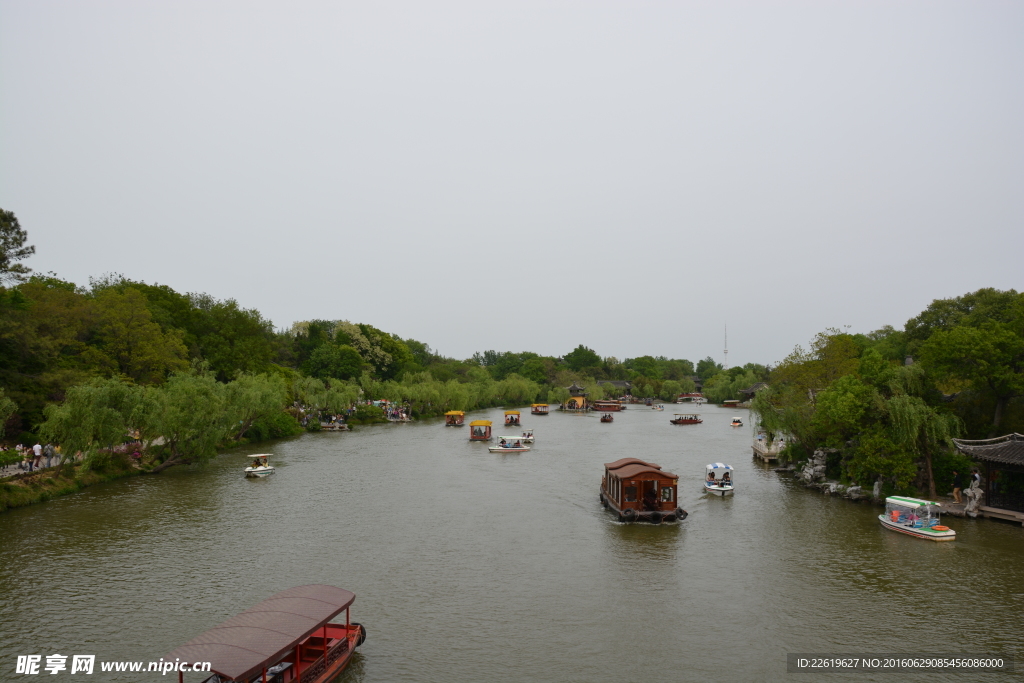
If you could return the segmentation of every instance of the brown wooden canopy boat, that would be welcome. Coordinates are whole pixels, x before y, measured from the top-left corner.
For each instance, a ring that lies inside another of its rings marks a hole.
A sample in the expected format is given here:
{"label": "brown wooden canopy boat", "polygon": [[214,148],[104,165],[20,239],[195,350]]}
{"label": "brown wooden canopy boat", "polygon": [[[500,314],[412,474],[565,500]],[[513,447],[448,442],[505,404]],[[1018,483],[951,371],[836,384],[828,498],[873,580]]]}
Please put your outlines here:
{"label": "brown wooden canopy boat", "polygon": [[662,470],[660,465],[635,458],[624,458],[615,462],[605,464],[605,473],[601,484],[600,500],[603,506],[614,511],[621,522],[645,521],[657,524],[663,522],[675,522],[686,518],[689,514],[677,505],[677,489],[678,475]]}
{"label": "brown wooden canopy boat", "polygon": [[[356,647],[365,640],[366,632],[362,625],[349,621],[349,608],[356,598],[352,592],[329,585],[306,585],[292,588],[275,595],[207,631],[163,657],[163,661],[187,664],[209,661],[213,675],[207,681],[217,680],[225,683],[237,681],[268,683],[329,683],[344,669]],[[344,623],[331,623],[341,612],[345,613]],[[183,672],[176,667],[179,683],[183,682]]]}
{"label": "brown wooden canopy boat", "polygon": [[613,412],[617,412],[621,410],[621,401],[615,400],[596,400],[591,402],[591,407],[593,411]]}
{"label": "brown wooden canopy boat", "polygon": [[698,424],[703,422],[703,421],[698,414],[675,414],[675,419],[671,419],[670,423],[679,425],[682,424]]}

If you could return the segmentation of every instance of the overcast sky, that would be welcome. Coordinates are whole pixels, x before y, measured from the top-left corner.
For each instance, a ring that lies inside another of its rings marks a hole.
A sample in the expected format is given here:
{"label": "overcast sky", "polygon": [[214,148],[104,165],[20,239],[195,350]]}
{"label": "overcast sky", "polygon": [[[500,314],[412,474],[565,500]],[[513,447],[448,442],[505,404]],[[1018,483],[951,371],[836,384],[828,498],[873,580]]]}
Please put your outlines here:
{"label": "overcast sky", "polygon": [[262,311],[279,328],[310,318],[347,319],[426,342],[445,355],[463,358],[485,348],[562,355],[582,342],[604,356],[660,355],[723,360],[723,329],[728,325],[729,364],[775,362],[828,326],[866,332],[888,324],[899,327],[933,301],[988,287],[1024,290],[1024,2],[765,2],[516,1],[500,2],[187,2],[0,0],[0,207],[15,212],[38,252],[26,265],[84,285],[105,272],[207,294]]}

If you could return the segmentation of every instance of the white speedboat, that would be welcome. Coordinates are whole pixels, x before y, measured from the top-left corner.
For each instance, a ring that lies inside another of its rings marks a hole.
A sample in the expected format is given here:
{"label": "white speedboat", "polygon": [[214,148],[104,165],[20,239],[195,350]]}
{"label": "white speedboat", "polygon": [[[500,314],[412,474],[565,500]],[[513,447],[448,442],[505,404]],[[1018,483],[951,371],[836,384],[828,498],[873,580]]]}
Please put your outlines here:
{"label": "white speedboat", "polygon": [[530,447],[525,445],[523,437],[517,436],[499,436],[497,444],[487,448],[491,452],[522,452],[529,451]]}
{"label": "white speedboat", "polygon": [[246,477],[255,478],[267,476],[276,472],[274,467],[268,464],[268,458],[271,454],[259,454],[246,457],[252,457],[252,464],[244,470]]}
{"label": "white speedboat", "polygon": [[734,492],[734,483],[733,479],[734,469],[729,465],[722,463],[712,463],[706,466],[706,476],[703,484],[705,492],[723,496]]}
{"label": "white speedboat", "polygon": [[533,429],[525,429],[520,437],[515,438],[524,443],[533,443],[535,439]]}

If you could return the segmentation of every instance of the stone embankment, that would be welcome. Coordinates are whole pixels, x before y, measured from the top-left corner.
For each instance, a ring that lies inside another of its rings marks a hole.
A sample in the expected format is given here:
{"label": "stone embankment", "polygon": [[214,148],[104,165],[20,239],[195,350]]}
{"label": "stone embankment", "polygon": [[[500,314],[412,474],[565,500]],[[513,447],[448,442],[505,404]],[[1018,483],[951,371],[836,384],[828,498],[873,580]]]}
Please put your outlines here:
{"label": "stone embankment", "polygon": [[[823,450],[814,451],[813,456],[799,469],[791,466],[776,468],[776,472],[792,472],[806,487],[818,490],[827,495],[839,496],[856,501],[867,501],[880,504],[885,501],[881,491],[882,481],[876,481],[870,491],[866,491],[859,485],[848,486],[826,478],[826,463],[829,451]],[[956,503],[952,499],[942,500],[943,514],[960,517],[966,517],[965,505]]]}

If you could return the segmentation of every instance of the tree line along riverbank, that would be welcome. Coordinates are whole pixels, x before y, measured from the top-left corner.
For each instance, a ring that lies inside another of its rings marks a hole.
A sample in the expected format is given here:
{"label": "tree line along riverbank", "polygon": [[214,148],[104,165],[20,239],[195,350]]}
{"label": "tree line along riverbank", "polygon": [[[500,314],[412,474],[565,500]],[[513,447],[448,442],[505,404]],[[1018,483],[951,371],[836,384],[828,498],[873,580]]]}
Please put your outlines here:
{"label": "tree line along riverbank", "polygon": [[405,406],[413,418],[446,412],[566,401],[570,384],[582,386],[592,400],[618,396],[623,389],[608,382],[630,381],[633,395],[671,400],[699,384],[711,402],[743,398],[742,389],[760,385],[752,404],[768,434],[787,434],[789,443],[783,457],[800,462],[822,447],[837,453],[828,475],[849,484],[884,478],[893,490],[935,492],[959,462],[949,443],[952,437],[982,438],[1024,428],[1024,294],[988,289],[934,302],[899,329],[888,326],[862,335],[828,329],[773,367],[752,363],[727,370],[709,356],[697,362],[655,355],[618,360],[581,344],[557,358],[527,351],[484,351],[462,360],[441,356],[426,343],[346,320],[309,320],[279,331],[256,310],[204,294],[182,294],[169,287],[109,275],[80,286],[53,275],[34,275],[18,261],[32,254],[13,212],[0,211],[0,227],[20,249],[0,261],[0,318],[0,440],[8,444],[48,441],[79,457],[68,463],[69,477],[103,472],[113,446],[135,433],[146,447],[132,467],[152,474],[177,465],[200,465],[224,447],[298,433],[303,415],[348,413],[356,423],[383,419],[366,400],[385,400]]}

